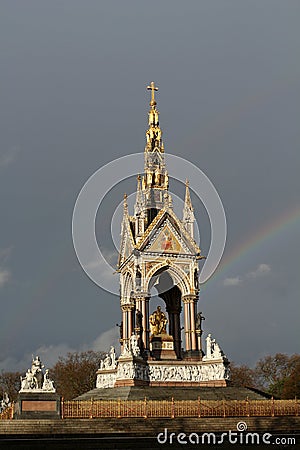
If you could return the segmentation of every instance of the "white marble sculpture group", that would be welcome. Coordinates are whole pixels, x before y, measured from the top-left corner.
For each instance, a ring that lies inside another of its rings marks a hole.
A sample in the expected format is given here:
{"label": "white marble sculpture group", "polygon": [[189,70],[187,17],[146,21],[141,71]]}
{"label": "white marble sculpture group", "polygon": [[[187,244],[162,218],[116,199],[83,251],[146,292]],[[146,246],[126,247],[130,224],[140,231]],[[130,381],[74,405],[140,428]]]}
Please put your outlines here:
{"label": "white marble sculpture group", "polygon": [[167,364],[162,361],[152,361],[147,363],[140,358],[140,350],[137,343],[137,335],[132,335],[129,345],[124,345],[123,352],[117,361],[114,346],[110,351],[100,363],[100,370],[97,376],[96,388],[107,388],[114,387],[117,380],[127,380],[134,379],[142,381],[153,382],[200,382],[228,380],[230,376],[228,363],[226,365],[226,357],[215,339],[209,334],[206,339],[206,354],[201,361],[198,362]]}
{"label": "white marble sculpture group", "polygon": [[209,333],[206,339],[206,354],[203,358],[203,360],[219,359],[225,356],[219,345],[216,341],[216,340],[211,338],[213,337]]}
{"label": "white marble sculpture group", "polygon": [[116,369],[117,365],[116,364],[116,356],[115,349],[112,345],[110,351],[110,352],[106,354],[106,355],[103,360],[100,361],[100,369],[107,369],[111,370],[112,369]]}
{"label": "white marble sculpture group", "polygon": [[47,369],[43,371],[44,368],[38,355],[36,358],[32,358],[32,364],[30,369],[28,369],[24,377],[21,376],[21,388],[19,392],[49,392],[53,393],[56,392],[53,381],[49,377],[49,370]]}

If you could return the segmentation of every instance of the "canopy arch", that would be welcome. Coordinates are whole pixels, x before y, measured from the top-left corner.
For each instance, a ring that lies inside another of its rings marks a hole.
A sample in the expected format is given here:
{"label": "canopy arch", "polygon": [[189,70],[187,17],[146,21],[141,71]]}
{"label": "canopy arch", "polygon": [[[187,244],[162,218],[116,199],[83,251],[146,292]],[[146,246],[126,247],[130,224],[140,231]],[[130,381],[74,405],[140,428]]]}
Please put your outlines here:
{"label": "canopy arch", "polygon": [[124,301],[129,302],[131,297],[134,290],[133,273],[129,270],[128,270],[123,274],[122,275],[123,279],[123,283],[121,283],[122,289],[122,293],[121,293],[123,300]]}
{"label": "canopy arch", "polygon": [[178,266],[172,265],[168,265],[165,263],[159,263],[151,268],[149,272],[146,274],[145,283],[145,291],[150,292],[156,277],[166,271],[170,276],[176,286],[180,289],[182,296],[188,295],[192,294],[192,287],[189,279],[186,273]]}

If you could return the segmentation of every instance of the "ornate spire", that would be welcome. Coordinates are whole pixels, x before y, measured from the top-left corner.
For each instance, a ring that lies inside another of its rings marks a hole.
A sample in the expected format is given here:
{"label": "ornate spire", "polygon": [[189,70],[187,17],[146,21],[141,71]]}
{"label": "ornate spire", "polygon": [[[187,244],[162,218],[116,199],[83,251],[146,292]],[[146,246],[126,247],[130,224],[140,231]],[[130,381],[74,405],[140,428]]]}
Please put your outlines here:
{"label": "ornate spire", "polygon": [[141,181],[141,177],[142,176],[138,175],[137,180],[137,187],[136,200],[134,208],[135,224],[135,237],[137,238],[143,235],[143,234],[145,230],[145,220],[146,216],[145,213],[145,205],[144,198],[142,190]]}
{"label": "ornate spire", "polygon": [[125,231],[126,227],[126,222],[128,218],[128,210],[127,195],[128,194],[124,193],[123,208],[123,217],[121,227],[121,235],[123,235]]}
{"label": "ornate spire", "polygon": [[124,193],[123,211],[123,215],[126,216],[128,215],[128,208],[127,197],[128,197],[126,193]]}
{"label": "ornate spire", "polygon": [[162,132],[159,125],[159,113],[156,107],[157,103],[155,99],[155,91],[158,91],[158,88],[153,81],[146,89],[151,90],[151,94],[150,109],[148,115],[148,129],[146,132],[146,138],[147,142],[145,150],[147,152],[157,151],[158,152],[163,152],[164,150],[162,140]]}
{"label": "ornate spire", "polygon": [[185,184],[186,188],[185,199],[185,206],[186,206],[192,210],[193,212],[193,209],[190,195],[189,186],[189,181],[190,180],[186,179],[186,183]]}
{"label": "ornate spire", "polygon": [[189,233],[192,238],[194,237],[194,221],[195,223],[194,211],[191,200],[189,186],[189,182],[187,179],[185,184],[186,186],[185,201],[183,211],[183,223],[186,229]]}
{"label": "ornate spire", "polygon": [[151,97],[150,106],[152,107],[156,106],[155,95],[155,91],[158,91],[158,87],[156,87],[154,82],[152,81],[148,87],[147,85],[147,89],[150,90],[151,90]]}
{"label": "ornate spire", "polygon": [[147,225],[149,225],[160,209],[164,208],[164,191],[168,191],[168,175],[165,167],[164,148],[162,138],[162,132],[159,123],[159,113],[156,107],[157,103],[155,97],[155,93],[158,89],[154,82],[151,82],[147,89],[151,91],[150,109],[148,115],[148,128],[146,132],[146,143],[144,157],[144,172],[145,172],[142,183],[142,191],[144,196],[145,206],[147,210]]}
{"label": "ornate spire", "polygon": [[135,215],[137,215],[141,214],[141,213],[144,208],[144,202],[142,190],[141,181],[141,177],[139,174],[137,177],[137,186],[136,199],[134,211]]}

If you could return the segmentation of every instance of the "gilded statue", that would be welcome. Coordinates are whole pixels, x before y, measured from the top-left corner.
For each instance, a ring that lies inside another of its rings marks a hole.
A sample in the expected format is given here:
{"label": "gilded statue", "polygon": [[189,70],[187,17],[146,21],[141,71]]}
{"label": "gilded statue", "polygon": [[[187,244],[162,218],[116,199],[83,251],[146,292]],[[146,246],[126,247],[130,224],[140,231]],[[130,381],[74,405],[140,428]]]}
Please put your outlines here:
{"label": "gilded statue", "polygon": [[161,308],[162,307],[158,306],[156,311],[155,311],[149,316],[150,330],[152,335],[166,334],[166,327],[168,320],[166,316],[162,310],[161,312]]}

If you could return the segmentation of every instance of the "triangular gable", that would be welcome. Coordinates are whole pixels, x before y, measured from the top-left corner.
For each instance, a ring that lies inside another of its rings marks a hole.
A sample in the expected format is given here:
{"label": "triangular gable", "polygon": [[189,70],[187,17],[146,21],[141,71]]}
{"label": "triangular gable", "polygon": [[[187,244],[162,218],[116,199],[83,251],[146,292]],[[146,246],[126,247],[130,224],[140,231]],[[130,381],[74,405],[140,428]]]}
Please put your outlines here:
{"label": "triangular gable", "polygon": [[145,249],[146,251],[164,253],[185,253],[189,250],[183,243],[181,239],[177,236],[177,234],[174,230],[169,221],[165,221],[164,225],[155,233],[153,238]]}
{"label": "triangular gable", "polygon": [[141,239],[138,246],[137,246],[140,251],[144,251],[164,253],[178,253],[199,254],[200,250],[193,239],[192,239],[183,226],[180,221],[172,211],[168,210],[161,210],[159,214],[150,225]]}

